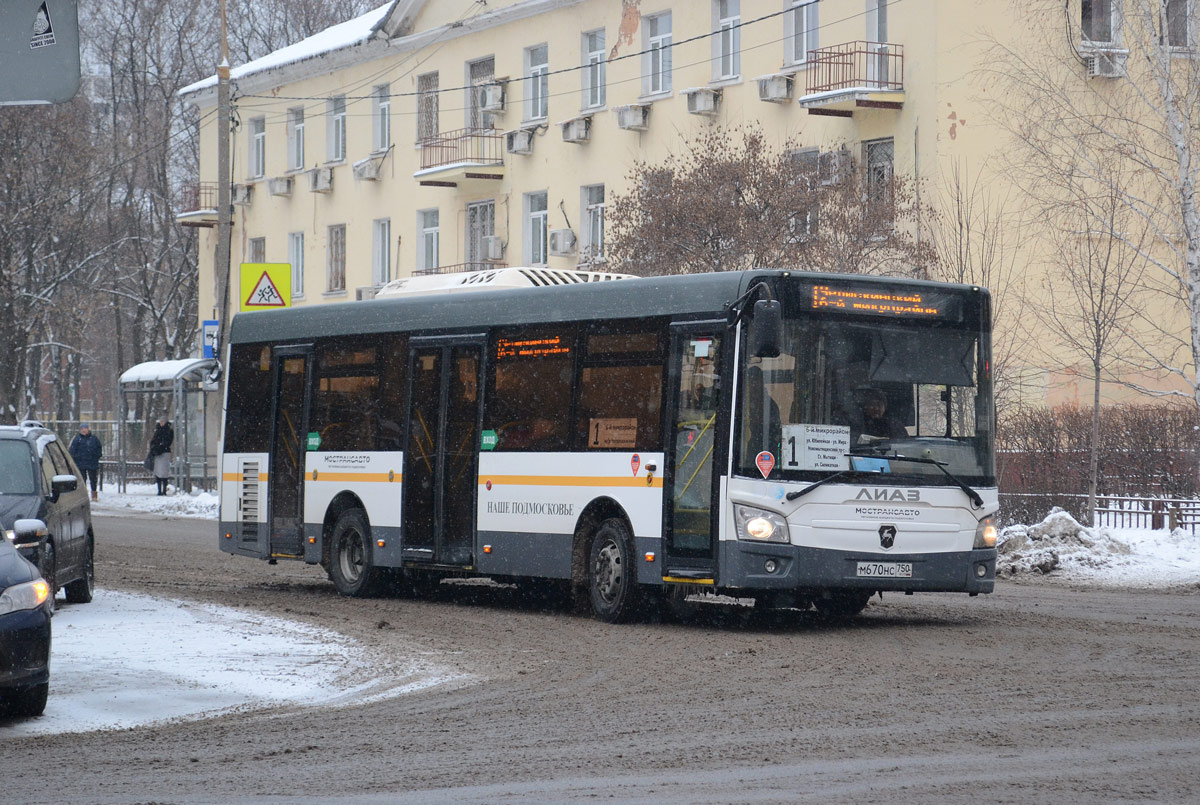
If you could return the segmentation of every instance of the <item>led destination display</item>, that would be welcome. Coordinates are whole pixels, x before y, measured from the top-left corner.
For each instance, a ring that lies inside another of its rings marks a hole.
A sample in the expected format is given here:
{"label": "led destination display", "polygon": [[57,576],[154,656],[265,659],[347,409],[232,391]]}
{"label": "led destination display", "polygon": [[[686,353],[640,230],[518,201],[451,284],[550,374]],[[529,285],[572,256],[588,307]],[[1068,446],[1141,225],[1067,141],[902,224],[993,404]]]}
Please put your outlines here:
{"label": "led destination display", "polygon": [[849,312],[900,316],[931,317],[943,315],[944,297],[915,291],[891,293],[885,291],[840,289],[822,285],[813,286],[812,305],[813,310],[831,309]]}
{"label": "led destination display", "polygon": [[497,339],[497,359],[501,359],[517,357],[539,357],[569,354],[571,350],[570,346],[564,343],[560,335],[540,338],[515,340],[503,338]]}

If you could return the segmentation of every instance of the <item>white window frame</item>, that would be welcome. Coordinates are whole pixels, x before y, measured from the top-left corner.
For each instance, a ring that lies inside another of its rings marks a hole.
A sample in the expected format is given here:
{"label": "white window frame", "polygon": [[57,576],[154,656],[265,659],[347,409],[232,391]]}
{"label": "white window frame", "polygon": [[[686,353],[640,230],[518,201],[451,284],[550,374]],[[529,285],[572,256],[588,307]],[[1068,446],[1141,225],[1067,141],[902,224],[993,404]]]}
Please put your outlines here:
{"label": "white window frame", "polygon": [[605,106],[606,100],[607,58],[606,54],[605,29],[602,28],[582,33],[582,54],[582,109],[595,109]]}
{"label": "white window frame", "polygon": [[294,171],[303,170],[305,166],[305,132],[304,107],[294,107],[287,110],[288,132],[288,169]]}
{"label": "white window frame", "polygon": [[385,151],[392,145],[390,119],[391,95],[390,83],[374,86],[372,93],[373,99],[372,126],[373,130],[373,152],[380,152]]}
{"label": "white window frame", "polygon": [[345,223],[327,226],[326,263],[326,294],[344,294],[346,290],[346,257],[347,239],[346,234],[347,228]]}
{"label": "white window frame", "polygon": [[867,41],[877,43],[887,43],[889,34],[888,27],[888,6],[891,0],[870,0],[866,17],[867,27]]}
{"label": "white window frame", "polygon": [[372,281],[374,285],[381,286],[392,280],[391,239],[391,218],[382,218],[373,220],[372,269]]}
{"label": "white window frame", "polygon": [[291,266],[291,292],[293,298],[303,298],[304,294],[304,232],[288,232],[288,259]]}
{"label": "white window frame", "polygon": [[249,166],[249,174],[251,178],[262,178],[265,174],[266,151],[265,140],[265,117],[261,116],[249,119],[249,149],[250,153]]}
{"label": "white window frame", "polygon": [[416,138],[418,143],[438,135],[440,128],[439,118],[440,112],[439,73],[435,72],[418,75],[417,120]]}
{"label": "white window frame", "polygon": [[524,254],[525,262],[529,265],[546,265],[548,261],[548,191],[540,191],[524,194]]}
{"label": "white window frame", "polygon": [[580,253],[582,259],[588,262],[600,262],[604,260],[605,185],[601,184],[581,186],[582,249]]}
{"label": "white window frame", "polygon": [[344,94],[327,99],[327,161],[332,162],[344,161],[346,157],[346,135],[347,131],[346,100]]}
{"label": "white window frame", "polygon": [[713,80],[730,80],[740,77],[741,24],[740,7],[740,0],[711,0],[714,37],[712,37],[713,57]]}
{"label": "white window frame", "polygon": [[486,259],[482,253],[482,238],[495,235],[495,198],[473,202],[469,202],[466,206],[466,245],[465,252],[466,262],[472,264],[482,264]]}
{"label": "white window frame", "polygon": [[787,50],[786,59],[789,64],[800,65],[809,63],[808,54],[819,47],[819,0],[790,0],[790,8],[786,18],[786,43]]}
{"label": "white window frame", "polygon": [[672,19],[670,10],[656,14],[643,16],[643,95],[650,96],[669,94],[672,89]]}
{"label": "white window frame", "polygon": [[544,43],[526,48],[524,52],[525,72],[525,121],[544,120],[548,115],[548,44]]}
{"label": "white window frame", "polygon": [[247,239],[247,262],[252,263],[266,263],[266,237],[255,237]]}
{"label": "white window frame", "polygon": [[[1196,48],[1198,36],[1196,16],[1197,12],[1196,0],[1174,0],[1183,6],[1182,10],[1184,29],[1184,43],[1169,42],[1169,30],[1160,31],[1158,42],[1176,52],[1190,51]],[[1168,10],[1171,0],[1164,0],[1164,6],[1160,24],[1167,28],[1170,20]],[[1115,6],[1118,0],[1113,0]]]}
{"label": "white window frame", "polygon": [[428,270],[438,268],[440,264],[440,214],[437,208],[417,211],[418,241],[417,266],[419,270]]}

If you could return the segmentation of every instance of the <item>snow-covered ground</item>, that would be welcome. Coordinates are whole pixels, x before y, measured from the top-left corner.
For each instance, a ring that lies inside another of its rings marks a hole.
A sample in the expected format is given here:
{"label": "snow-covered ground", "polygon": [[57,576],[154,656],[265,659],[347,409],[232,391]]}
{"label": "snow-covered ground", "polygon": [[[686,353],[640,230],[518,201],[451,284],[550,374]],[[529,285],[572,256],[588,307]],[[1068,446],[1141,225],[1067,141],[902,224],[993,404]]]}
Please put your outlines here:
{"label": "snow-covered ground", "polygon": [[100,492],[98,501],[92,504],[92,510],[100,514],[117,515],[131,511],[168,516],[199,518],[217,520],[219,501],[216,494],[205,492],[188,493],[176,492],[172,486],[169,495],[158,496],[154,484],[128,484],[125,493],[118,493],[114,484]]}

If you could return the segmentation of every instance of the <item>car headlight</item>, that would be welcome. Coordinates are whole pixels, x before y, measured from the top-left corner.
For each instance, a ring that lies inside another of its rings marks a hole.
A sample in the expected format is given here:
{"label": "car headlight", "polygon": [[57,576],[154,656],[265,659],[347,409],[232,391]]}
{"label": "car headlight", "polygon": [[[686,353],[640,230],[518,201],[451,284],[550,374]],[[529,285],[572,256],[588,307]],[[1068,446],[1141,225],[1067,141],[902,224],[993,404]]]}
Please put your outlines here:
{"label": "car headlight", "polygon": [[975,549],[995,548],[997,540],[997,530],[991,517],[986,517],[978,523],[975,535],[973,547]]}
{"label": "car headlight", "polygon": [[787,523],[783,516],[777,513],[744,505],[734,505],[736,527],[738,539],[751,541],[788,543],[790,539]]}
{"label": "car headlight", "polygon": [[35,609],[45,603],[49,596],[50,590],[48,583],[44,579],[39,578],[30,582],[15,585],[6,589],[0,596],[0,616],[12,612]]}

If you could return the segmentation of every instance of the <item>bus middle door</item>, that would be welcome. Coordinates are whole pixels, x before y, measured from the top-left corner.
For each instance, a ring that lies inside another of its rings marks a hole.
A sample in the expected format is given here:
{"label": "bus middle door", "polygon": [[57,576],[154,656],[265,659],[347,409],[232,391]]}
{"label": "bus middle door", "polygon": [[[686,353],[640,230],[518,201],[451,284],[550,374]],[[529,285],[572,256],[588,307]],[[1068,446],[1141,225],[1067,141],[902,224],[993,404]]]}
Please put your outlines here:
{"label": "bus middle door", "polygon": [[411,350],[411,383],[403,493],[403,555],[404,560],[463,566],[473,563],[480,426],[483,335],[454,338],[413,338]]}

